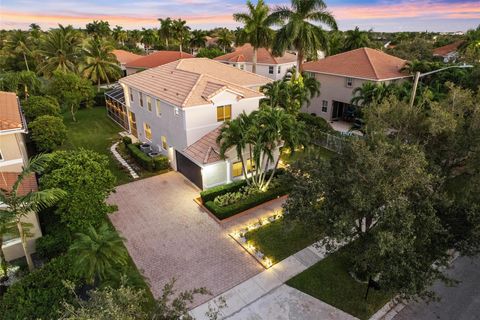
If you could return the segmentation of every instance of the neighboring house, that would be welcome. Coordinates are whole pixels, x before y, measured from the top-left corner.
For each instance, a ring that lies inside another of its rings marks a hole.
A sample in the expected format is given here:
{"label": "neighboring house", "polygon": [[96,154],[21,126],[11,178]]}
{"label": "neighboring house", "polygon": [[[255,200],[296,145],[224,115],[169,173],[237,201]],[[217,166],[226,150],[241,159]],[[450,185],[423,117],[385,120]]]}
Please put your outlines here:
{"label": "neighboring house", "polygon": [[433,49],[433,56],[442,58],[445,63],[451,62],[455,62],[458,57],[458,51],[459,47],[465,42],[463,40],[459,40],[447,45]]}
{"label": "neighboring house", "polygon": [[[276,80],[283,78],[287,71],[296,65],[296,55],[286,52],[282,57],[274,57],[269,49],[263,48],[259,48],[257,54],[257,63],[256,74],[264,76]],[[253,58],[253,48],[250,44],[246,44],[236,48],[233,52],[214,58],[214,60],[228,64],[240,69],[252,72]]]}
{"label": "neighboring house", "polygon": [[350,102],[353,96],[354,89],[362,86],[364,82],[388,83],[399,81],[410,76],[401,71],[407,61],[396,57],[395,57],[378,50],[369,48],[362,48],[327,57],[324,59],[303,64],[303,70],[313,75],[320,83],[320,96],[313,98],[309,107],[304,107],[304,111],[315,114],[324,118],[328,121],[343,119],[350,107]]}
{"label": "neighboring house", "polygon": [[[27,126],[20,107],[19,101],[15,93],[7,92],[0,92],[0,188],[6,190],[11,190],[11,189],[28,158],[25,142],[25,135],[27,132]],[[20,239],[13,236],[6,236],[2,246],[8,261],[22,257],[24,255],[22,245]],[[29,241],[29,247],[32,253],[35,249],[35,240],[41,236],[41,232],[36,214],[32,214],[25,218],[24,222],[33,224],[29,232],[33,234]],[[20,194],[24,194],[37,189],[36,177],[33,174],[25,178],[19,189]],[[0,201],[0,206],[4,205]]]}
{"label": "neighboring house", "polygon": [[133,61],[143,57],[142,55],[136,54],[125,50],[121,50],[115,49],[117,50],[113,50],[113,53],[116,57],[120,65],[122,72],[122,76],[126,76],[127,74],[126,68],[126,64]]}
{"label": "neighboring house", "polygon": [[259,92],[259,87],[271,81],[270,79],[251,73],[205,58],[192,58],[179,60],[126,77],[119,80],[124,92],[125,109],[127,113],[128,131],[141,141],[151,144],[153,150],[168,156],[171,166],[183,174],[202,189],[225,183],[241,177],[242,168],[234,149],[227,151],[226,160],[220,158],[218,146],[216,140],[220,128],[226,120],[233,119],[243,112],[249,113],[259,108],[259,101],[265,96]]}
{"label": "neighboring house", "polygon": [[184,52],[180,53],[179,51],[157,51],[129,62],[125,64],[126,71],[126,75],[130,75],[144,70],[157,67],[180,59],[193,58],[193,55]]}

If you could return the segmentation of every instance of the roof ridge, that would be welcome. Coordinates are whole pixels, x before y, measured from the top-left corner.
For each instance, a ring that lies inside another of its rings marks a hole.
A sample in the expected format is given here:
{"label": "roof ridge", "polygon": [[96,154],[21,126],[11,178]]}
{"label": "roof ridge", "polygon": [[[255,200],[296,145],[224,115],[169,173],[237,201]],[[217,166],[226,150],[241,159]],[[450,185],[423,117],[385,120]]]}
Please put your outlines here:
{"label": "roof ridge", "polygon": [[381,78],[380,77],[371,58],[369,54],[368,48],[366,47],[361,48],[364,50],[365,54],[366,55],[372,69],[377,79]]}
{"label": "roof ridge", "polygon": [[259,93],[258,92],[254,90],[247,87],[242,86],[238,84],[236,84],[232,82],[225,80],[209,75],[205,75],[205,76],[213,79],[216,80],[220,81],[228,85],[231,85],[242,88],[243,89],[248,90],[255,93]]}
{"label": "roof ridge", "polygon": [[181,105],[183,107],[185,107],[188,101],[199,84],[200,80],[205,76],[203,74],[195,73],[191,72],[194,74],[197,74],[198,76],[195,83],[192,87],[188,94],[185,98]]}

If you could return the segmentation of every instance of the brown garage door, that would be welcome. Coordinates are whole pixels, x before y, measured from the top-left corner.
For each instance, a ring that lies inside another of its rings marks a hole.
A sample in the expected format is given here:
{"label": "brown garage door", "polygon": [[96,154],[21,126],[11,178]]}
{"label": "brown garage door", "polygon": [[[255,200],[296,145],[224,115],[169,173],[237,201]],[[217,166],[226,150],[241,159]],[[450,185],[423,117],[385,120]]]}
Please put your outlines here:
{"label": "brown garage door", "polygon": [[201,189],[203,189],[201,167],[196,164],[192,161],[183,155],[183,154],[176,150],[176,158],[177,170],[181,173]]}

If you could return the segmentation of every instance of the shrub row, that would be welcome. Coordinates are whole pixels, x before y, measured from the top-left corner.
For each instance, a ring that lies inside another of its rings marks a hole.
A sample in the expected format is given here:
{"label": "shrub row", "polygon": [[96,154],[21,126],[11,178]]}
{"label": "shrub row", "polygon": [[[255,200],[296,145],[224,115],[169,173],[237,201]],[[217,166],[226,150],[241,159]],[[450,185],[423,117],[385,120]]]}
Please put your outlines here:
{"label": "shrub row", "polygon": [[265,202],[287,194],[289,190],[288,186],[284,184],[280,184],[278,187],[270,189],[266,191],[261,193],[257,193],[245,199],[232,204],[227,206],[221,207],[216,205],[213,200],[208,201],[204,203],[205,207],[211,212],[219,219],[222,220],[229,217],[246,210],[254,207]]}
{"label": "shrub row", "polygon": [[64,285],[62,280],[68,280],[78,285],[81,281],[72,273],[70,257],[63,255],[47,263],[42,267],[27,275],[20,280],[14,283],[0,300],[0,318],[4,320],[23,319],[58,319],[58,314],[62,301],[72,301],[73,295]]}
{"label": "shrub row", "polygon": [[168,158],[162,155],[155,157],[151,157],[140,150],[139,146],[140,144],[137,143],[133,144],[127,144],[127,149],[130,154],[137,162],[140,166],[149,171],[155,171],[164,170],[169,168],[169,163]]}
{"label": "shrub row", "polygon": [[335,131],[330,125],[324,118],[307,113],[298,113],[298,120],[302,121],[309,127],[323,132],[330,133],[336,133]]}
{"label": "shrub row", "polygon": [[[239,190],[243,187],[247,185],[246,180],[239,180],[228,184],[222,185],[205,190],[200,193],[201,198],[203,203],[205,203],[209,201],[213,201],[217,196],[223,195],[227,193],[240,191]],[[277,177],[284,173],[284,169],[280,168],[276,170],[275,176]],[[269,175],[271,171],[266,173]]]}

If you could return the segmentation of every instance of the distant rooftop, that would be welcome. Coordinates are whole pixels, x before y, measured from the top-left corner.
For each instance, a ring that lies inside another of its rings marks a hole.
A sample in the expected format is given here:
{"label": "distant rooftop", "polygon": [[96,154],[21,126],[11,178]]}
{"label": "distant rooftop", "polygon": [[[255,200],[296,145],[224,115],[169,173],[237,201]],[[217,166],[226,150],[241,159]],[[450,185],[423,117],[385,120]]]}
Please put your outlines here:
{"label": "distant rooftop", "polygon": [[180,59],[189,58],[193,58],[193,55],[184,52],[180,53],[179,51],[167,51],[161,50],[163,51],[157,51],[150,54],[128,62],[125,66],[128,68],[145,68],[145,69],[157,67]]}
{"label": "distant rooftop", "polygon": [[112,52],[116,57],[118,61],[122,64],[125,64],[143,57],[142,55],[136,54],[125,50],[115,49],[117,50],[113,50]]}
{"label": "distant rooftop", "polygon": [[464,42],[463,40],[459,40],[447,45],[433,49],[433,55],[436,56],[446,56],[451,53],[456,52],[458,49]]}
{"label": "distant rooftop", "polygon": [[[253,63],[253,46],[247,43],[242,46],[236,48],[233,52],[214,58],[214,60],[220,61],[237,62],[246,62]],[[286,53],[280,57],[274,57],[270,50],[263,48],[259,48],[257,54],[257,63],[270,64],[280,64],[296,62],[297,56],[290,53]]]}
{"label": "distant rooftop", "polygon": [[179,60],[154,68],[149,69],[120,79],[119,82],[136,89],[164,100],[177,106],[184,107],[202,105],[211,103],[210,99],[216,94],[224,90],[228,90],[244,98],[264,97],[256,88],[272,81],[268,78],[254,74],[250,72],[243,71],[231,66],[205,58],[192,58]]}
{"label": "distant rooftop", "polygon": [[302,65],[304,71],[330,74],[377,81],[382,80],[403,78],[409,76],[401,70],[407,61],[385,53],[379,50],[368,48],[360,48],[335,55],[316,61],[308,62]]}

